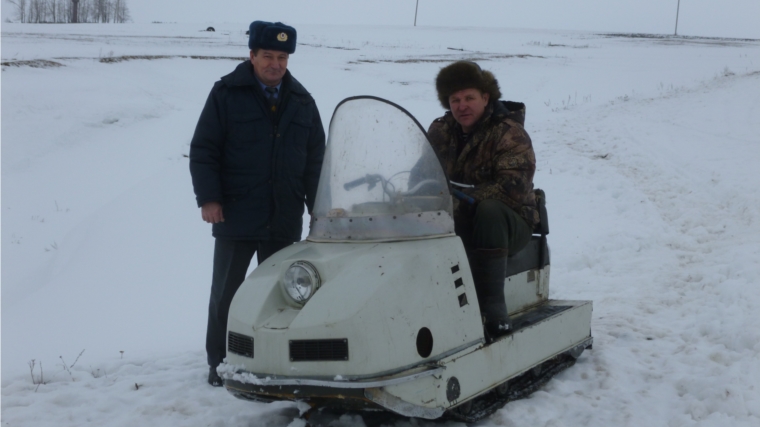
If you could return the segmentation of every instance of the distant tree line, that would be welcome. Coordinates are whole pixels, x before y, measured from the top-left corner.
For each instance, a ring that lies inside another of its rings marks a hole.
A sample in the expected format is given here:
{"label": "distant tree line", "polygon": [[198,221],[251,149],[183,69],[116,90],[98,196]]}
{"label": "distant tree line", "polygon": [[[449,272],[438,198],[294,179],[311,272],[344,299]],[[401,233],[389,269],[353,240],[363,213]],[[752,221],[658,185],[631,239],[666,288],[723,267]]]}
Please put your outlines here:
{"label": "distant tree line", "polygon": [[131,20],[126,0],[5,0],[15,7],[17,21],[23,23],[123,23]]}

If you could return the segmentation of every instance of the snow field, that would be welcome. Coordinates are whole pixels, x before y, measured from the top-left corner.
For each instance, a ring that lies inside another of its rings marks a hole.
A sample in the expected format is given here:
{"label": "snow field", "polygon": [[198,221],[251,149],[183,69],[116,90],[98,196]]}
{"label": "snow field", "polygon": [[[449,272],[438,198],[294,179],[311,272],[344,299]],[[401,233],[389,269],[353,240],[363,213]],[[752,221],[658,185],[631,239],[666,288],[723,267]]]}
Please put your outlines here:
{"label": "snow field", "polygon": [[[594,349],[528,399],[514,402],[478,425],[599,426],[752,426],[760,424],[760,329],[758,325],[760,265],[760,178],[754,165],[760,156],[760,43],[706,40],[608,38],[586,33],[478,29],[308,26],[299,30],[299,46],[289,65],[292,72],[315,95],[326,128],[335,105],[346,96],[366,94],[387,98],[409,110],[425,126],[442,113],[432,85],[436,71],[450,60],[473,58],[499,78],[505,99],[527,102],[527,127],[537,152],[536,186],[547,190],[552,256],[552,298],[594,300]],[[2,61],[45,59],[64,64],[58,68],[2,67],[2,421],[4,425],[65,425],[300,426],[296,405],[266,405],[239,401],[205,384],[204,335],[213,241],[195,206],[185,156],[196,121],[212,83],[233,68],[238,61],[179,58],[100,63],[97,58],[127,55],[192,55],[238,57],[247,55],[243,25],[218,26],[215,34],[180,25],[2,25]],[[26,362],[43,361],[45,385],[33,385]],[[360,417],[347,416],[331,425],[362,425]],[[395,425],[434,425],[423,421],[407,421]],[[86,349],[74,367],[67,371],[82,349]]]}
{"label": "snow field", "polygon": [[[552,216],[554,296],[595,299],[593,330],[596,348],[588,353],[592,366],[582,364],[589,372],[571,370],[562,375],[571,375],[570,391],[600,400],[594,415],[595,423],[609,409],[611,422],[622,415],[637,420],[629,425],[755,425],[760,405],[755,387],[758,376],[759,332],[753,316],[742,316],[760,303],[760,296],[754,287],[758,276],[758,242],[756,173],[752,170],[758,147],[752,121],[733,120],[735,127],[723,131],[729,118],[709,106],[741,105],[750,114],[760,106],[754,98],[757,77],[720,79],[674,96],[628,101],[597,112],[587,121],[574,126],[567,119],[556,137],[546,141],[554,153],[543,153],[550,168],[573,152],[586,157],[584,164],[560,174],[598,176],[596,181],[581,197],[601,212],[579,233],[569,225],[558,225],[555,199],[548,199]],[[571,233],[578,250],[557,254],[557,233]],[[629,399],[619,402],[620,396],[634,392],[644,399],[641,406]],[[595,379],[595,385],[585,389],[576,387],[578,377]],[[558,258],[569,256],[568,272],[557,272]],[[571,180],[564,194],[577,198],[578,183]],[[578,287],[557,286],[574,280],[589,293],[578,295]],[[588,270],[593,270],[598,280],[582,284]],[[604,218],[614,217],[620,221],[604,228]],[[546,392],[561,385],[562,379],[547,385]],[[536,405],[529,400],[544,397],[538,394],[519,405]],[[571,213],[568,218],[574,223],[579,219]],[[596,143],[588,143],[590,133]],[[555,407],[538,403],[540,408]]]}

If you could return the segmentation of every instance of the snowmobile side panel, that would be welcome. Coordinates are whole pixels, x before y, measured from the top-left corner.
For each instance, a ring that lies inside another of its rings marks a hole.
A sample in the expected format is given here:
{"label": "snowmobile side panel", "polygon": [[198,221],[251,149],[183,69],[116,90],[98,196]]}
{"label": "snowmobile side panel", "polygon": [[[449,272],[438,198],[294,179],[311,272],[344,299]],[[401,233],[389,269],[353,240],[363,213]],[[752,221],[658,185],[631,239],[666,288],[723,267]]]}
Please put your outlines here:
{"label": "snowmobile side panel", "polygon": [[[440,362],[446,369],[442,377],[437,380],[435,402],[424,402],[420,398],[426,395],[420,392],[427,388],[426,384],[414,382],[384,388],[386,392],[406,401],[420,406],[437,405],[448,408],[456,406],[490,390],[498,385],[582,344],[590,339],[590,324],[592,305],[590,301],[562,301],[550,300],[546,305],[561,308],[557,311],[548,310],[548,316],[543,316],[488,345],[455,355]],[[447,395],[447,383],[451,378],[455,378],[459,389],[454,399]],[[529,310],[524,316],[531,315]]]}

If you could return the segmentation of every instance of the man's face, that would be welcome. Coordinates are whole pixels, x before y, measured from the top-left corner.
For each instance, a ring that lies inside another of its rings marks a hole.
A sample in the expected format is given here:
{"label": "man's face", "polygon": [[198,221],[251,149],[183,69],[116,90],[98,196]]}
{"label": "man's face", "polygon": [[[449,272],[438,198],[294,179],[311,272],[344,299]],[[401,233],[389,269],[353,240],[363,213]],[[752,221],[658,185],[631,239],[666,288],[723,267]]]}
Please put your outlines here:
{"label": "man's face", "polygon": [[286,72],[289,56],[287,52],[281,51],[260,49],[255,55],[253,51],[250,52],[250,58],[254,68],[254,71],[258,79],[267,86],[275,86],[279,84]]}
{"label": "man's face", "polygon": [[449,96],[449,103],[452,114],[454,118],[462,127],[463,131],[469,132],[482,116],[489,101],[489,94],[483,93],[476,89],[465,89],[454,93]]}

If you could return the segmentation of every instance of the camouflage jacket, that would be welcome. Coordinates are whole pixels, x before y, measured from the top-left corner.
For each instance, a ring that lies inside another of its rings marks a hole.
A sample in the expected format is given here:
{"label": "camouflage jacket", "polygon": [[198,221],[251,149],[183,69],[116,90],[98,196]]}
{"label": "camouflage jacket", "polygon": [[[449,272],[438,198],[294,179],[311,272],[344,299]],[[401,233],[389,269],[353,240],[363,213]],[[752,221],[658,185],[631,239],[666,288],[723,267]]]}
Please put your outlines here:
{"label": "camouflage jacket", "polygon": [[[540,222],[533,189],[533,178],[536,166],[536,162],[531,140],[523,127],[525,116],[525,105],[521,103],[498,101],[488,105],[483,116],[465,142],[460,125],[454,119],[450,111],[443,116],[433,121],[428,131],[429,140],[450,180],[464,184],[475,185],[475,188],[461,190],[475,199],[475,203],[488,199],[500,200],[525,219],[529,226],[533,227]],[[471,215],[475,212],[463,203],[455,199],[455,217]]]}

